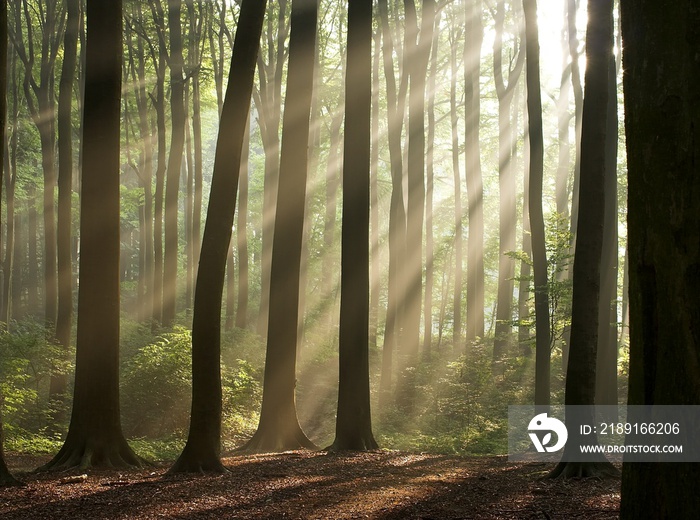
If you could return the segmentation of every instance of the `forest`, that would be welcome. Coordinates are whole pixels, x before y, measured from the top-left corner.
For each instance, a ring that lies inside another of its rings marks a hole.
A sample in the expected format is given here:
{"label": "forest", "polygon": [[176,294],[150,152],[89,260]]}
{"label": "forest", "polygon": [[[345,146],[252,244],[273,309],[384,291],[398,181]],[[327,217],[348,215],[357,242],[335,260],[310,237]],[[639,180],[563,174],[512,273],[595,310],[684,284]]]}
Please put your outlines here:
{"label": "forest", "polygon": [[685,518],[700,510],[700,499],[689,484],[700,477],[697,462],[571,462],[564,456],[556,466],[509,461],[509,406],[700,405],[700,206],[698,65],[700,10],[692,0],[355,0],[344,3],[321,0],[8,0],[0,5],[0,439],[0,513],[6,518],[211,518],[353,518],[557,518]]}

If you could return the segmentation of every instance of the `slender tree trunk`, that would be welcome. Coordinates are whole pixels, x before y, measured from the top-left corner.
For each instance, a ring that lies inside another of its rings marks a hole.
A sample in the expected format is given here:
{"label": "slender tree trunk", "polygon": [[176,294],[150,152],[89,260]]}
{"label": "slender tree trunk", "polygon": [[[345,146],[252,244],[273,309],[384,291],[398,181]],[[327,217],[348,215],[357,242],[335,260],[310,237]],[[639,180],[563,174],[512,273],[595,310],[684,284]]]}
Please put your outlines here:
{"label": "slender tree trunk", "polygon": [[405,85],[407,85],[407,72],[404,67],[398,92],[395,79],[393,55],[395,46],[390,25],[387,0],[378,0],[378,9],[381,20],[383,66],[386,84],[388,123],[388,137],[392,186],[390,204],[389,227],[389,265],[387,299],[387,314],[385,325],[380,384],[380,408],[384,409],[388,403],[391,394],[394,359],[403,330],[404,318],[403,305],[405,290],[402,274],[404,260],[406,256],[406,219],[403,192],[403,160],[401,148],[401,138],[405,100]]}
{"label": "slender tree trunk", "polygon": [[27,269],[26,285],[28,289],[28,299],[27,306],[28,314],[35,317],[39,312],[39,301],[39,260],[37,248],[38,226],[36,204],[37,206],[36,188],[32,183],[27,190],[27,232],[25,236],[27,243],[27,261],[26,265]]}
{"label": "slender tree trunk", "polygon": [[468,219],[467,266],[467,306],[466,310],[467,326],[466,341],[470,342],[484,337],[484,227],[483,204],[483,184],[481,168],[479,131],[480,125],[480,58],[484,32],[481,20],[482,0],[467,0],[466,10],[464,59],[465,67],[465,169]]}
{"label": "slender tree trunk", "polygon": [[522,38],[515,65],[509,65],[507,83],[503,77],[503,36],[505,12],[505,0],[499,0],[495,17],[496,24],[494,44],[494,75],[498,99],[499,143],[499,264],[496,323],[492,364],[492,372],[497,375],[503,374],[503,361],[512,331],[512,312],[515,266],[515,260],[506,254],[516,249],[516,188],[515,169],[513,165],[513,134],[511,124],[511,107],[515,88],[520,76],[524,59],[522,48]]}
{"label": "slender tree trunk", "polygon": [[[613,41],[613,0],[590,0],[588,7],[588,24],[586,36],[586,55],[585,92],[582,125],[580,195],[585,204],[580,205],[580,218],[577,233],[577,245],[573,268],[571,343],[566,375],[565,404],[585,407],[583,424],[591,424],[594,419],[593,411],[596,395],[596,371],[601,272],[601,257],[604,239],[606,168],[609,164],[607,155],[606,132],[609,125],[609,72],[611,68]],[[589,444],[595,435],[582,438],[578,414],[575,419],[566,418],[570,438],[564,452],[564,458],[551,473],[550,477],[597,477],[618,474],[617,470],[602,456],[595,462],[565,462],[568,451],[578,450],[580,444]],[[603,303],[606,316],[609,311],[609,303]]]}
{"label": "slender tree trunk", "polygon": [[259,124],[261,128],[265,158],[265,175],[264,179],[261,284],[261,298],[257,326],[258,334],[264,337],[268,331],[270,287],[270,276],[275,217],[280,161],[280,145],[279,130],[281,115],[282,79],[285,51],[285,41],[288,34],[287,9],[288,0],[281,0],[274,2],[270,0],[270,6],[277,5],[277,37],[274,36],[273,16],[267,16],[267,35],[268,61],[267,66],[260,55],[258,61],[258,71],[260,83],[260,92],[256,99],[256,106],[260,115]]}
{"label": "slender tree trunk", "polygon": [[[65,35],[62,70],[59,88],[58,113],[58,146],[59,152],[57,233],[58,291],[58,304],[56,328],[56,338],[63,351],[64,360],[68,358],[70,350],[73,301],[72,292],[72,259],[71,250],[73,158],[72,147],[72,92],[77,62],[77,50],[80,10],[80,0],[67,0],[68,20]],[[49,394],[51,398],[59,400],[61,404],[65,401],[69,376],[64,373],[52,373]],[[61,411],[55,419],[61,419]]]}
{"label": "slender tree trunk", "polygon": [[[433,218],[434,168],[435,124],[435,98],[437,67],[437,57],[439,37],[439,31],[433,31],[430,70],[430,74],[428,82],[428,129],[426,163],[426,205],[425,209],[426,233],[424,315],[424,334],[423,351],[424,357],[429,358],[432,342],[432,316],[434,273],[434,241]],[[439,27],[440,13],[438,12],[435,17],[434,25]]]}
{"label": "slender tree trunk", "polygon": [[154,196],[154,271],[153,294],[153,329],[157,328],[163,321],[163,286],[164,282],[163,269],[163,210],[166,168],[166,142],[165,97],[165,45],[161,43],[159,50],[157,82],[154,103],[156,114],[157,144],[157,155],[156,180]]}
{"label": "slender tree trunk", "polygon": [[518,296],[518,314],[519,318],[518,339],[522,354],[529,358],[532,353],[529,322],[531,318],[530,305],[530,293],[532,249],[529,203],[529,163],[530,151],[527,112],[526,106],[523,121],[524,136],[523,149],[523,187],[523,223],[522,250],[527,259],[520,262],[520,278]]}
{"label": "slender tree trunk", "polygon": [[529,168],[530,178],[528,197],[532,241],[535,300],[536,350],[535,405],[548,405],[550,401],[550,335],[547,261],[546,254],[543,211],[542,206],[543,163],[544,158],[539,63],[539,44],[537,20],[537,7],[536,0],[522,0],[525,13],[527,99],[529,128],[530,150]]}
{"label": "slender tree trunk", "polygon": [[370,186],[370,262],[371,266],[370,275],[369,341],[369,346],[372,352],[376,349],[379,317],[379,303],[381,276],[379,213],[378,178],[379,162],[379,97],[380,85],[379,80],[381,31],[378,27],[373,33],[374,51],[372,58],[372,92],[371,133]]}
{"label": "slender tree trunk", "polygon": [[167,169],[167,181],[165,191],[165,230],[163,285],[163,309],[162,320],[164,325],[171,326],[174,322],[176,313],[177,293],[177,279],[179,247],[177,218],[178,212],[179,185],[184,143],[185,122],[184,99],[184,87],[182,45],[181,24],[180,16],[182,0],[168,0],[168,25],[170,37],[170,52],[169,56],[171,97],[170,98],[172,123],[171,141]]}
{"label": "slender tree trunk", "polygon": [[452,165],[454,189],[454,231],[455,235],[454,242],[454,280],[453,303],[453,347],[459,351],[462,346],[462,280],[463,258],[463,224],[461,182],[459,155],[459,139],[457,106],[456,102],[457,74],[457,40],[462,31],[457,32],[455,26],[456,22],[453,14],[450,23],[450,102],[451,148]]}
{"label": "slender tree trunk", "polygon": [[170,472],[224,472],[220,457],[222,401],[220,367],[221,310],[226,260],[231,239],[242,147],[245,136],[257,56],[266,4],[258,1],[243,0],[232,55],[228,84],[222,110],[209,205],[205,224],[194,304],[192,347],[193,388],[191,417],[187,444]]}
{"label": "slender tree trunk", "polygon": [[[419,39],[414,0],[406,0],[404,4],[406,9],[406,27],[408,47],[404,49],[404,59],[408,61],[409,74],[408,159],[407,177],[408,182],[406,262],[406,319],[402,341],[405,364],[409,366],[415,366],[419,349],[421,306],[421,300],[423,285],[422,274],[423,254],[423,226],[425,206],[425,83],[432,37],[435,12],[435,2],[431,0],[424,1]],[[411,382],[407,382],[407,386],[413,386]]]}
{"label": "slender tree trunk", "polygon": [[618,131],[617,102],[617,79],[615,57],[611,54],[608,72],[608,102],[605,153],[605,174],[604,185],[605,213],[603,231],[598,329],[598,343],[596,373],[596,404],[616,405],[618,403],[617,378],[618,347],[617,340],[617,283],[618,273],[617,162]]}
{"label": "slender tree trunk", "polygon": [[239,182],[239,191],[238,196],[239,200],[236,232],[238,259],[238,290],[236,316],[235,325],[239,328],[246,329],[248,321],[249,268],[248,238],[247,231],[248,203],[249,162],[250,115],[246,124],[243,144]]}

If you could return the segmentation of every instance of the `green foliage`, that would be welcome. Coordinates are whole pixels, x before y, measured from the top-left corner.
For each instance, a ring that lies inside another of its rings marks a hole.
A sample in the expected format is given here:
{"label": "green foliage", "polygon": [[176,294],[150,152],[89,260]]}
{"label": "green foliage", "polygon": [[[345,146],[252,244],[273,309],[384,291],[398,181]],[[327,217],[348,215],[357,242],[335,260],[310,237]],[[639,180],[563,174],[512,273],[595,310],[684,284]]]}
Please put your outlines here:
{"label": "green foliage", "polygon": [[63,429],[63,425],[52,425],[52,418],[56,416],[56,404],[48,400],[48,389],[50,374],[71,374],[73,365],[67,360],[73,358],[72,352],[67,355],[64,350],[46,336],[45,328],[39,323],[30,320],[21,322],[11,322],[8,329],[0,331],[0,413],[2,414],[8,449],[39,451],[50,451],[56,440],[48,431],[50,425],[55,429]]}
{"label": "green foliage", "polygon": [[[548,217],[545,228],[546,232],[546,250],[547,254],[549,309],[551,338],[550,343],[552,349],[562,350],[566,332],[570,327],[571,319],[572,281],[567,272],[572,266],[573,256],[570,249],[572,237],[569,227],[569,222],[566,216],[554,213]],[[531,313],[518,319],[513,325],[524,325],[533,329],[535,325],[534,307],[530,305]],[[532,266],[532,258],[523,251],[512,251],[506,253],[509,257]],[[526,277],[515,277],[516,281],[527,281],[530,285],[531,300],[534,301],[533,275]]]}
{"label": "green foliage", "polygon": [[191,332],[177,327],[173,332],[163,334],[152,343],[142,348],[124,367],[121,391],[122,395],[124,428],[127,436],[162,436],[169,432],[181,430],[187,425],[189,411],[191,371]]}
{"label": "green foliage", "polygon": [[[454,358],[450,352],[442,352],[429,363],[416,370],[415,379],[418,389],[414,412],[408,417],[400,408],[393,408],[383,413],[377,429],[380,445],[390,448],[441,453],[466,454],[503,454],[507,452],[507,408],[509,404],[526,403],[531,400],[532,367],[526,358],[511,352],[504,364],[504,377],[494,378],[491,372],[492,347],[478,343],[470,346],[467,354]],[[515,344],[511,350],[517,350]]]}
{"label": "green foliage", "polygon": [[[121,390],[124,429],[127,437],[136,437],[149,444],[155,439],[184,438],[189,422],[191,396],[191,330],[176,326],[172,331],[163,333],[148,344],[142,347],[124,364]],[[236,331],[225,335],[222,344],[223,435],[227,446],[237,443],[257,425],[257,413],[261,397],[261,365],[239,359],[237,354],[261,349],[251,333]],[[157,453],[167,453],[169,448],[149,446]]]}

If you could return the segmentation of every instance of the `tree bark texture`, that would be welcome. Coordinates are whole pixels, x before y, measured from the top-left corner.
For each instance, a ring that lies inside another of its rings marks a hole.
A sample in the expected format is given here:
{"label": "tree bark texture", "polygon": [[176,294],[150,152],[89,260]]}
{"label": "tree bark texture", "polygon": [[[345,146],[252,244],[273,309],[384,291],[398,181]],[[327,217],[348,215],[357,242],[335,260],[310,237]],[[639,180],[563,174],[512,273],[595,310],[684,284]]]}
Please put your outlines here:
{"label": "tree bark texture", "polygon": [[[621,0],[626,135],[628,168],[628,205],[630,364],[629,405],[700,405],[700,248],[697,238],[700,234],[700,141],[697,134],[700,123],[700,100],[697,87],[700,82],[698,59],[700,36],[700,6],[692,0],[663,3],[647,0]],[[700,508],[700,496],[694,484],[700,479],[700,466],[696,463],[637,463],[623,466],[621,518],[692,518]]]}

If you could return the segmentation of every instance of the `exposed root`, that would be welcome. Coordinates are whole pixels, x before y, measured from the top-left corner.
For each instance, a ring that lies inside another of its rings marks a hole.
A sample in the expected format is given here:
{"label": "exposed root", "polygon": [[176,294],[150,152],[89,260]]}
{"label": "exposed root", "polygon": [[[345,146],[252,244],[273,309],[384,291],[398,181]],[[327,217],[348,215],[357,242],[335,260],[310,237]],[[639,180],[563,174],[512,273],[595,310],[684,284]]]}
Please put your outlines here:
{"label": "exposed root", "polygon": [[188,443],[183,450],[177,460],[169,470],[168,474],[186,473],[205,474],[222,474],[228,471],[221,461],[219,456],[214,449],[205,447],[193,447],[193,445]]}
{"label": "exposed root", "polygon": [[324,449],[324,451],[334,453],[350,451],[376,451],[380,449],[374,438],[370,436],[369,438],[363,437],[350,440],[336,438],[332,444]]}
{"label": "exposed root", "polygon": [[25,486],[25,484],[14,477],[9,471],[3,462],[0,466],[0,487],[21,486]]}
{"label": "exposed root", "polygon": [[293,432],[286,432],[274,431],[259,428],[250,440],[242,446],[236,449],[235,452],[248,454],[259,453],[278,453],[288,451],[293,451],[302,449],[315,450],[319,449],[304,433],[300,428]]}
{"label": "exposed root", "polygon": [[83,439],[67,439],[62,448],[53,459],[36,471],[65,471],[73,469],[106,468],[106,469],[142,467],[150,463],[135,454],[124,439],[116,440],[109,442],[100,442]]}
{"label": "exposed root", "polygon": [[585,462],[561,462],[548,474],[542,478],[555,479],[595,478],[600,479],[615,479],[620,478],[620,472],[613,464],[607,461]]}

